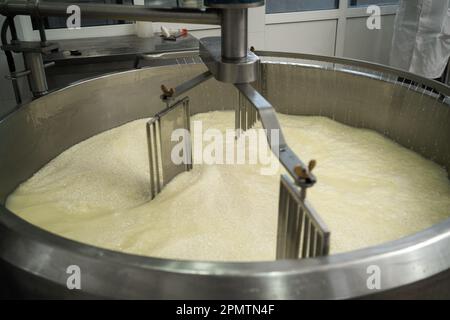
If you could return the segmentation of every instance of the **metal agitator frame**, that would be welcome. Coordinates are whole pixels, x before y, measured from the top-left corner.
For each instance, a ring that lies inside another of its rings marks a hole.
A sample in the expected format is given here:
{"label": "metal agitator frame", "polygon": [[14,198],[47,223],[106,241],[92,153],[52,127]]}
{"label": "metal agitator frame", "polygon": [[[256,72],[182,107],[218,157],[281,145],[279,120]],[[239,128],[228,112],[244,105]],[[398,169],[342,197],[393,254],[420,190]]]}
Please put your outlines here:
{"label": "metal agitator frame", "polygon": [[[176,99],[182,97],[185,93],[213,77],[219,81],[233,84],[240,92],[245,108],[236,109],[236,130],[249,129],[258,117],[266,131],[269,147],[278,158],[292,179],[292,184],[287,175],[282,177],[280,192],[279,222],[277,242],[277,259],[298,258],[300,254],[300,241],[303,237],[303,257],[313,257],[328,254],[330,234],[326,225],[306,203],[306,190],[316,184],[316,178],[312,173],[315,161],[306,166],[291,149],[285,140],[273,106],[250,84],[257,80],[260,60],[248,47],[248,9],[264,5],[264,0],[205,0],[205,5],[210,11],[187,11],[157,10],[133,6],[84,4],[80,4],[80,12],[84,16],[160,21],[180,21],[200,23],[221,23],[221,37],[209,37],[201,39],[199,55],[209,70],[202,74],[173,89],[168,89],[163,85],[163,99],[167,104],[167,111],[163,112],[166,117],[173,117],[175,106],[186,106],[186,102],[182,103]],[[151,194],[152,198],[178,173],[182,172],[169,159],[170,150],[164,150],[171,132],[161,133],[160,127],[169,121],[164,121],[165,117],[158,115],[157,119],[148,124],[148,133],[151,181]],[[40,88],[32,91],[38,96],[47,93],[44,67],[42,63],[42,50],[50,45],[44,40],[40,43],[32,44],[33,50],[23,51],[31,45],[14,39],[14,43],[3,47],[7,51],[24,52],[25,61],[30,60],[29,70],[23,74],[28,75],[32,88]],[[12,31],[14,29],[13,16],[19,14],[28,14],[40,18],[44,16],[67,15],[67,3],[46,3],[42,1],[7,1],[0,2],[0,13],[8,16]],[[185,129],[190,120],[189,115],[182,122]],[[277,131],[278,141],[273,140],[272,131]]]}
{"label": "metal agitator frame", "polygon": [[[28,224],[0,205],[0,268],[3,272],[1,294],[8,294],[5,290],[18,296],[52,297],[205,298],[348,298],[377,294],[383,297],[450,297],[450,266],[450,220],[406,238],[372,248],[319,258],[253,263],[217,263],[177,261],[140,257],[109,251],[61,238]],[[431,87],[446,97],[450,94],[448,87],[418,76],[383,66],[340,58],[282,53],[256,52],[257,56],[311,60],[304,64],[260,63],[255,87],[262,89],[262,96],[246,84],[232,84],[240,93],[236,122],[245,130],[255,122],[254,105],[270,105],[267,101],[273,101],[280,112],[292,114],[324,115],[350,125],[373,129],[450,169],[450,126],[449,106],[439,98],[430,98],[425,87]],[[121,74],[81,83],[36,100],[0,122],[0,180],[0,200],[4,203],[6,197],[15,187],[52,158],[70,146],[95,134],[135,119],[157,114],[156,121],[165,115],[158,112],[154,88],[148,88],[149,83],[174,82],[179,76],[177,68],[164,67]],[[185,92],[183,88],[191,89],[192,113],[224,109],[236,105],[228,98],[234,96],[229,87],[212,81],[204,84],[205,91],[188,85],[197,82],[187,81],[185,85],[163,93],[171,93],[170,106]],[[0,14],[50,14],[63,15],[64,6],[48,7],[44,1],[2,1],[0,5]],[[68,292],[63,280],[66,265],[79,264],[88,276],[81,292]],[[383,271],[381,292],[375,292],[366,287],[367,267],[377,264]],[[279,199],[295,198],[286,208],[300,195],[295,179],[281,179],[286,191]],[[300,249],[302,257],[314,251],[304,244],[299,248],[297,239],[294,248],[290,245],[278,245],[279,258]],[[199,13],[189,12],[199,21],[220,23],[221,14],[214,9]],[[161,15],[175,19],[169,11],[139,10],[131,13],[157,22]],[[203,83],[203,77],[212,78],[214,67],[205,73],[204,67],[192,66],[187,74]],[[225,92],[214,107],[204,99],[204,92],[209,90],[218,95]],[[292,221],[287,226],[299,226],[299,215],[286,215],[284,221]],[[94,16],[98,16],[106,7],[84,7]],[[419,86],[397,83],[398,76],[425,86]],[[77,129],[64,135],[49,135],[72,126]],[[131,105],[130,114],[122,114],[120,105]],[[372,99],[361,104],[369,87]],[[111,9],[110,13],[122,17],[128,9],[118,12]],[[293,109],[291,103],[300,99],[302,105]],[[217,71],[228,67],[214,62]],[[308,203],[299,201],[304,210],[308,210]],[[292,237],[293,233],[285,228],[284,235]],[[348,66],[357,66],[355,72],[348,71]],[[344,94],[351,88],[355,93],[350,96]],[[393,75],[394,79],[383,79],[385,74]],[[149,115],[148,107],[138,107],[148,103],[152,109]],[[181,110],[187,110],[184,97]],[[219,78],[234,72],[222,72]],[[298,212],[294,205],[288,212]],[[46,137],[45,141],[35,139],[40,136]],[[290,186],[297,192],[289,194]],[[357,68],[367,68],[370,73]],[[323,88],[330,94],[322,94]]]}

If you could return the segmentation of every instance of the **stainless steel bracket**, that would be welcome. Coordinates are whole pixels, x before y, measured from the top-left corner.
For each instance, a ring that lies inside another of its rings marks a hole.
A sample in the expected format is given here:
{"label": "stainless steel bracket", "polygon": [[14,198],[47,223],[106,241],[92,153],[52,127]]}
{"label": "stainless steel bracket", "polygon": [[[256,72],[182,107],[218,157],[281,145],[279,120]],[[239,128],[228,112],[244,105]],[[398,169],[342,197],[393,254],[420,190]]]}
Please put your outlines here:
{"label": "stainless steel bracket", "polygon": [[247,56],[238,60],[227,60],[222,57],[222,50],[221,37],[209,37],[200,39],[200,56],[205,64],[216,79],[222,82],[237,84],[255,82],[258,78],[258,67],[260,60],[253,52],[248,51]]}

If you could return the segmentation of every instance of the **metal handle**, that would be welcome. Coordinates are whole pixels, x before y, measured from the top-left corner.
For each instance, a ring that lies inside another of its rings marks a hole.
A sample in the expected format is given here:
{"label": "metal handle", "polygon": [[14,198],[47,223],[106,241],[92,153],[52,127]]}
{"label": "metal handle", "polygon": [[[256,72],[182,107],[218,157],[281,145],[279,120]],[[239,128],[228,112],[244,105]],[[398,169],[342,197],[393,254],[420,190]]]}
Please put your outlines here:
{"label": "metal handle", "polygon": [[18,79],[29,75],[32,72],[29,70],[25,70],[23,71],[15,72],[5,76],[5,79],[10,80],[18,80]]}
{"label": "metal handle", "polygon": [[[25,70],[23,71],[15,72],[5,76],[5,79],[10,80],[17,80],[20,78],[25,77],[31,74],[31,71],[29,70]],[[55,66],[55,62],[49,62],[44,65],[44,68],[47,68]]]}

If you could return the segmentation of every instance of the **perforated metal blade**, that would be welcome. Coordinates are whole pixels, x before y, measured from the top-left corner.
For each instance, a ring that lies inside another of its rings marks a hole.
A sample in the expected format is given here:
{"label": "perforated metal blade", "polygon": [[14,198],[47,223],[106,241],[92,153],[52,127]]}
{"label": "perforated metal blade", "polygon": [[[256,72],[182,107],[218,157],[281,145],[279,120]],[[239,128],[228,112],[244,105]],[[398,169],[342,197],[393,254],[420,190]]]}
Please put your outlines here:
{"label": "perforated metal blade", "polygon": [[[164,186],[174,179],[178,175],[183,172],[192,170],[192,145],[190,135],[190,120],[189,99],[187,97],[178,101],[153,117],[147,124],[147,135],[150,170],[150,195],[152,200],[160,193]],[[172,158],[172,152],[174,148],[181,141],[171,141],[172,134],[177,129],[181,129],[180,133],[183,133],[181,142],[185,144],[181,151],[183,160],[180,164],[175,163]]]}
{"label": "perforated metal blade", "polygon": [[327,255],[329,254],[330,242],[330,232],[327,226],[310,204],[306,200],[306,194],[305,189],[301,190],[292,181],[287,175],[281,175],[279,206],[279,216],[278,221],[276,259],[287,259],[310,258]]}

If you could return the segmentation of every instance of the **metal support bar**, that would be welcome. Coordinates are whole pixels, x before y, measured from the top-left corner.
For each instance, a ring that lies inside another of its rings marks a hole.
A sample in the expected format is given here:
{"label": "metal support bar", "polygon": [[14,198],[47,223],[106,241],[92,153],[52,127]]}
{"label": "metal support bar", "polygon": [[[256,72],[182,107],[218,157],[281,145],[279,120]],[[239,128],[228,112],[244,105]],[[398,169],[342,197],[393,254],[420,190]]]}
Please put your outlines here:
{"label": "metal support bar", "polygon": [[[163,22],[204,24],[221,25],[221,19],[219,11],[213,9],[209,9],[205,11],[185,9],[180,10],[170,9],[151,9],[144,6],[130,5],[97,4],[91,3],[76,3],[80,8],[83,17],[92,18],[105,18],[121,20]],[[0,2],[0,14],[5,15],[28,15],[40,17],[51,16],[59,16],[68,17],[67,8],[71,3],[32,0],[28,1],[12,0]]]}
{"label": "metal support bar", "polygon": [[161,179],[160,174],[161,170],[160,163],[161,146],[160,135],[160,122],[159,118],[155,118],[147,123],[147,138],[149,157],[150,181],[150,198],[153,199],[161,192]]}
{"label": "metal support bar", "polygon": [[42,54],[37,52],[23,52],[26,69],[30,71],[28,76],[30,87],[34,97],[39,97],[48,93],[48,86],[45,71],[45,67],[43,61]]}
{"label": "metal support bar", "polygon": [[253,107],[242,93],[239,93],[239,102],[236,106],[236,114],[235,112],[236,118],[235,117],[236,125],[236,134],[238,138],[241,133],[250,129],[255,125],[258,120],[258,115],[257,110]]}
{"label": "metal support bar", "polygon": [[28,70],[23,70],[25,71],[14,72],[9,75],[7,75],[6,74],[5,79],[14,81],[19,79],[20,78],[27,76],[32,72]]}
{"label": "metal support bar", "polygon": [[13,16],[8,16],[7,19],[9,26],[12,41],[14,41],[18,40],[17,30],[15,25],[14,18]]}
{"label": "metal support bar", "polygon": [[[267,140],[272,151],[279,159],[282,164],[299,186],[308,188],[313,186],[316,182],[316,177],[311,173],[309,169],[296,155],[287,144],[274,109],[272,105],[256,90],[249,84],[235,84],[237,88],[243,95],[256,109],[258,113],[264,129],[266,130]],[[272,131],[278,131],[277,141],[272,141]],[[297,173],[299,169],[307,174],[305,177],[299,177]]]}

